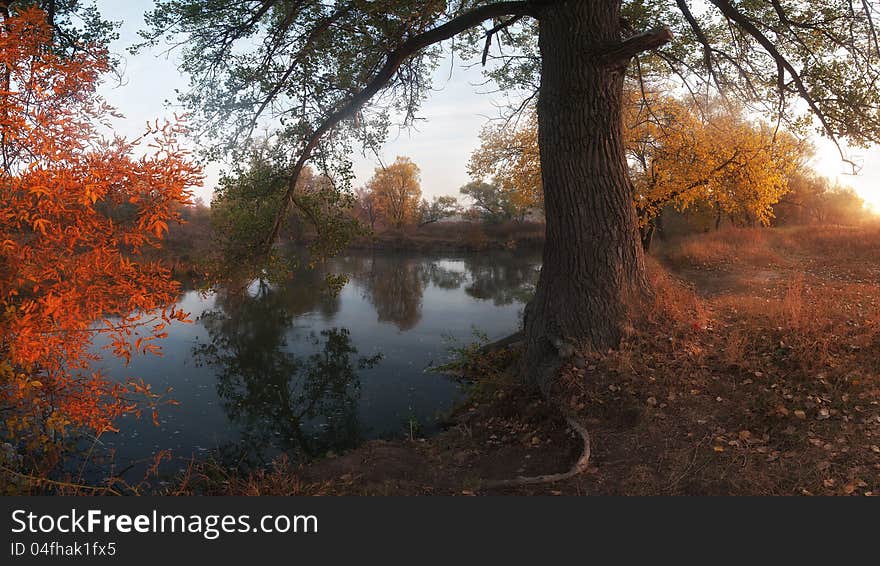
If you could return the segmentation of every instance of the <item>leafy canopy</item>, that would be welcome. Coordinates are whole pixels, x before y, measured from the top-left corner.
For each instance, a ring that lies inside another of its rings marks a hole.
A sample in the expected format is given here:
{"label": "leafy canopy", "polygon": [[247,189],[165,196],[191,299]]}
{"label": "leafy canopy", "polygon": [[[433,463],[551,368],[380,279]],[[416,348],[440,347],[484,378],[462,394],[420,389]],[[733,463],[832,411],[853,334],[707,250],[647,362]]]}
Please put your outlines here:
{"label": "leafy canopy", "polygon": [[419,226],[430,224],[462,213],[462,208],[455,197],[449,196],[436,196],[429,202],[423,198],[419,206]]}
{"label": "leafy canopy", "polygon": [[[247,0],[231,3],[224,0],[159,0],[149,16],[145,42],[155,42],[165,37],[184,46],[181,68],[191,76],[191,87],[181,101],[196,114],[199,127],[216,141],[209,153],[217,157],[247,152],[254,128],[265,129],[289,159],[281,173],[289,180],[277,205],[287,207],[296,188],[296,180],[307,161],[337,164],[337,172],[350,170],[349,156],[355,142],[371,150],[386,137],[392,111],[399,111],[410,123],[431,86],[430,74],[442,53],[440,43],[455,37],[460,54],[488,59],[488,76],[514,97],[535,95],[541,67],[537,38],[542,11],[564,0],[499,1],[469,0]],[[809,113],[819,130],[836,141],[843,137],[858,145],[880,140],[880,90],[877,86],[880,46],[875,24],[878,6],[872,1],[830,0],[705,0],[624,0],[618,5],[623,36],[667,26],[675,39],[658,49],[640,54],[627,69],[632,78],[651,88],[714,96],[720,93],[796,131]],[[350,177],[342,176],[336,187],[345,191]],[[268,239],[278,234],[280,210]],[[487,31],[493,40],[487,50]]]}
{"label": "leafy canopy", "polygon": [[473,202],[473,206],[479,216],[489,222],[499,222],[512,219],[517,216],[523,216],[526,210],[515,205],[517,190],[504,189],[497,177],[493,183],[489,183],[481,181],[473,181],[460,188],[460,193],[468,198]]}

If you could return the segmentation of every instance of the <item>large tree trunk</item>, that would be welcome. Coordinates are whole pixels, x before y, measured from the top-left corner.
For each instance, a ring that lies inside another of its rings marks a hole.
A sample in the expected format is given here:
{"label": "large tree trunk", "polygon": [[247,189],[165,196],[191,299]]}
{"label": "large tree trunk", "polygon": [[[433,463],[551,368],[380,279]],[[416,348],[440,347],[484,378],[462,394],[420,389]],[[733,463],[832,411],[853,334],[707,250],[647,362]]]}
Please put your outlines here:
{"label": "large tree trunk", "polygon": [[539,141],[546,212],[546,241],[543,254],[543,266],[534,298],[525,312],[526,370],[531,379],[545,387],[557,362],[577,349],[604,351],[619,345],[632,303],[648,293],[643,252],[633,202],[633,189],[627,173],[621,124],[622,89],[627,61],[610,64],[595,54],[604,46],[621,41],[619,0],[580,0],[549,5],[541,11],[539,44],[542,60],[541,86],[538,104]]}

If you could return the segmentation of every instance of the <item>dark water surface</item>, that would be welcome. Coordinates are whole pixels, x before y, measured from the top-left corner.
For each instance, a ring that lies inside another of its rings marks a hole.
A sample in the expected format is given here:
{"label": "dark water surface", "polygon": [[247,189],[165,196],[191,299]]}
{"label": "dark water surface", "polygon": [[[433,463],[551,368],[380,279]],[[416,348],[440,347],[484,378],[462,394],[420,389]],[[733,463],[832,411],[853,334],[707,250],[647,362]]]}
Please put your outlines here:
{"label": "dark water surface", "polygon": [[[143,379],[159,392],[173,386],[172,397],[180,404],[161,408],[158,427],[148,418],[125,417],[118,433],[102,436],[104,447],[114,451],[116,469],[168,448],[179,458],[204,457],[211,451],[228,460],[258,466],[282,451],[308,457],[348,449],[367,439],[433,432],[438,414],[449,409],[461,393],[458,385],[439,374],[425,372],[426,368],[449,360],[449,337],[461,345],[474,341],[474,328],[495,340],[512,332],[519,324],[523,306],[536,281],[540,255],[520,252],[441,255],[383,252],[351,252],[313,271],[301,271],[282,285],[256,281],[240,291],[224,290],[204,297],[195,291],[186,292],[177,305],[190,313],[195,324],[173,324],[162,346],[164,356],[135,356],[128,368],[110,356],[98,364],[109,376],[123,380],[131,376]],[[326,274],[346,274],[350,280],[336,296],[327,291]]]}

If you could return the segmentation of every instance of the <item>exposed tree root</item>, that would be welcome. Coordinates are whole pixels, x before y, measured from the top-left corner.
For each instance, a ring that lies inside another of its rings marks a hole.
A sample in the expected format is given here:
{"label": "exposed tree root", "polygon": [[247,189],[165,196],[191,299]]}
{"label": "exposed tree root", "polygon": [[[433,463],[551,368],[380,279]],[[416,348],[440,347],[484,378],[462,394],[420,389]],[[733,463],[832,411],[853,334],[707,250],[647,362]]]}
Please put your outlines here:
{"label": "exposed tree root", "polygon": [[525,339],[524,331],[518,331],[506,337],[485,345],[478,350],[482,354],[487,354],[506,348],[512,347],[524,341]]}
{"label": "exposed tree root", "polygon": [[[557,343],[556,347],[559,355],[553,357],[542,364],[541,377],[538,381],[541,386],[541,393],[547,401],[557,407],[566,421],[580,436],[583,443],[581,456],[568,471],[554,474],[547,474],[535,476],[522,476],[511,479],[490,481],[481,484],[485,488],[510,487],[551,483],[566,480],[585,472],[588,468],[591,454],[591,437],[586,428],[579,422],[562,406],[552,401],[548,385],[562,364],[564,358],[570,357],[570,352],[564,351]],[[522,339],[522,334],[518,333],[487,346],[497,349],[513,344]]]}
{"label": "exposed tree root", "polygon": [[[541,386],[541,391],[546,400],[558,408],[566,422],[577,432],[583,442],[581,455],[568,471],[559,473],[534,476],[522,476],[511,479],[481,482],[481,487],[486,488],[509,487],[550,483],[566,480],[585,472],[588,468],[591,454],[591,438],[587,429],[572,416],[561,406],[552,401],[547,385],[562,364],[564,359],[572,355],[573,349],[563,342],[557,340],[554,344],[557,353],[542,364],[539,371],[543,377],[537,381]],[[525,339],[524,331],[520,331],[501,339],[485,345],[478,350],[482,354],[487,354],[521,345]],[[434,370],[461,378],[466,377],[465,373],[447,365],[436,368]]]}
{"label": "exposed tree root", "polygon": [[588,467],[591,453],[591,441],[589,433],[584,426],[563,412],[563,415],[568,424],[580,435],[583,441],[582,455],[568,471],[560,473],[525,477],[523,476],[511,479],[491,481],[483,483],[482,487],[488,488],[503,487],[510,487],[558,482],[574,477],[586,471]]}

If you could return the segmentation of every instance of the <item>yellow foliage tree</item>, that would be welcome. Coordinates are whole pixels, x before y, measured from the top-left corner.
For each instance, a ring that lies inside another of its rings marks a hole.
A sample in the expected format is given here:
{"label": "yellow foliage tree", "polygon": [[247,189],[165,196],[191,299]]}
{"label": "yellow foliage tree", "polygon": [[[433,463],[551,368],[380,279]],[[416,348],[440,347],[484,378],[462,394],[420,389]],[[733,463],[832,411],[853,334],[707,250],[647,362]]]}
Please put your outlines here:
{"label": "yellow foliage tree", "polygon": [[649,242],[655,219],[664,207],[673,205],[680,211],[697,204],[711,206],[716,215],[716,228],[724,215],[746,224],[768,225],[773,217],[773,207],[788,190],[789,179],[802,167],[809,152],[808,146],[787,132],[770,127],[766,123],[749,121],[739,109],[719,104],[688,104],[670,97],[638,95],[627,106],[624,128],[632,178],[636,190],[635,201],[646,246]]}
{"label": "yellow foliage tree", "polygon": [[469,175],[477,180],[494,179],[494,184],[507,194],[509,201],[519,216],[532,208],[543,208],[543,190],[538,143],[537,116],[530,112],[522,125],[513,129],[507,129],[503,125],[485,128],[481,134],[481,147],[471,155],[468,167]]}
{"label": "yellow foliage tree", "polygon": [[[646,92],[630,91],[625,108],[624,133],[630,172],[635,188],[634,203],[638,212],[644,245],[649,246],[655,220],[663,208],[672,205],[681,211],[695,205],[712,206],[719,224],[724,215],[749,224],[769,224],[773,216],[773,207],[788,189],[788,179],[802,166],[809,153],[808,146],[787,132],[773,128],[762,122],[750,122],[740,110],[715,103],[686,103],[675,98]],[[523,206],[542,206],[542,189],[536,118],[531,114],[520,127],[511,129],[500,127],[487,128],[481,136],[483,145],[470,157],[469,172],[476,180],[491,176]]]}
{"label": "yellow foliage tree", "polygon": [[375,196],[376,206],[379,213],[389,224],[397,228],[417,222],[419,214],[419,205],[421,197],[421,192],[418,166],[406,157],[398,156],[392,165],[380,167],[375,170],[374,175],[367,183],[368,190]]}

